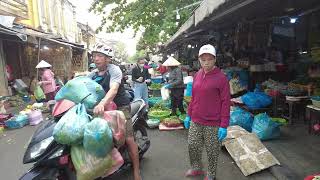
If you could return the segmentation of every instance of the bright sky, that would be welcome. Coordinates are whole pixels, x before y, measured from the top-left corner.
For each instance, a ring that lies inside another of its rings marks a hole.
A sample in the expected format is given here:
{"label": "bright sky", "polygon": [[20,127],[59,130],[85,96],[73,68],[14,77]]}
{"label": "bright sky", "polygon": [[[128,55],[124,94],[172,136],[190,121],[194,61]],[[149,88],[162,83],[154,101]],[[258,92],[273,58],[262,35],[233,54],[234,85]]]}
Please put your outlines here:
{"label": "bright sky", "polygon": [[[93,13],[89,13],[88,10],[93,0],[85,0],[87,1],[81,0],[69,0],[72,4],[76,6],[77,16],[77,20],[82,23],[86,25],[88,21],[89,26],[90,26],[95,30],[100,25],[101,17],[98,16]],[[128,29],[123,33],[118,32],[114,33],[100,33],[96,36],[99,38],[102,38],[106,40],[121,41],[122,43],[123,41],[126,46],[129,55],[134,55],[136,51],[136,45],[138,41],[138,37],[134,37],[134,32],[132,29]]]}

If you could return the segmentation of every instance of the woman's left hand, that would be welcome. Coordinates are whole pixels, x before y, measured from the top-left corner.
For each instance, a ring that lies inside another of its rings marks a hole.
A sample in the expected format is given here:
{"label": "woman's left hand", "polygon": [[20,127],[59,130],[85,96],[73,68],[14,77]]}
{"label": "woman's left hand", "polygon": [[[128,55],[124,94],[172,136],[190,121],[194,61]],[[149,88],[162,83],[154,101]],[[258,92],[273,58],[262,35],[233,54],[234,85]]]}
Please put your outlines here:
{"label": "woman's left hand", "polygon": [[98,105],[94,107],[93,113],[96,115],[103,115],[104,113],[104,108],[105,106],[101,103],[98,104]]}
{"label": "woman's left hand", "polygon": [[219,141],[220,141],[224,140],[227,135],[227,128],[224,128],[220,127],[218,131],[218,137]]}

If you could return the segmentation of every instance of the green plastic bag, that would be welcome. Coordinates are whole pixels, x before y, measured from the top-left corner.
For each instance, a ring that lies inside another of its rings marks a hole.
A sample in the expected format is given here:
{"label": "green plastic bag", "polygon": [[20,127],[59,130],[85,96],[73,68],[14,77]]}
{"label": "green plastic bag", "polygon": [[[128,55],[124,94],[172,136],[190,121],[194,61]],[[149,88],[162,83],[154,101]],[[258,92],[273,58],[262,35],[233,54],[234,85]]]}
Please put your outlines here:
{"label": "green plastic bag", "polygon": [[106,171],[112,167],[113,163],[111,154],[109,154],[103,157],[98,157],[86,151],[83,147],[79,146],[72,146],[71,149],[71,155],[72,161],[77,173],[77,180],[92,180],[99,177],[103,176],[106,172]]}
{"label": "green plastic bag", "polygon": [[107,121],[101,118],[94,118],[90,123],[86,124],[85,128],[84,133],[83,145],[85,150],[99,157],[104,157],[112,150],[113,146],[113,137],[112,130],[109,126]]}
{"label": "green plastic bag", "polygon": [[82,142],[84,133],[84,128],[87,123],[89,123],[89,115],[87,114],[85,106],[82,104],[78,104],[72,108],[65,114],[62,117],[59,121],[54,127],[53,136],[56,141],[62,144],[72,145],[75,144],[79,144]]}
{"label": "green plastic bag", "polygon": [[36,99],[37,100],[41,100],[46,99],[46,97],[42,89],[39,85],[37,85],[34,91],[34,95]]}

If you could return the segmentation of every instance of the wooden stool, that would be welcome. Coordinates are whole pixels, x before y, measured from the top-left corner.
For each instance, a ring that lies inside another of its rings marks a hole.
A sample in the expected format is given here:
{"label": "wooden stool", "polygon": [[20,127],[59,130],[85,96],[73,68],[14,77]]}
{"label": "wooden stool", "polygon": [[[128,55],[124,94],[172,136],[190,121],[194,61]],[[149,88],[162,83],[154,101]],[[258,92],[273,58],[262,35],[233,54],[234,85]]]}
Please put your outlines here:
{"label": "wooden stool", "polygon": [[288,104],[289,113],[288,116],[284,116],[284,118],[288,119],[290,125],[294,124],[293,123],[293,112],[298,113],[298,118],[299,118],[301,113],[304,115],[302,116],[304,121],[305,121],[305,114],[304,116],[305,111],[303,109],[305,108],[300,109],[296,107],[301,106],[305,106],[309,103],[309,99],[300,99],[296,98],[298,99],[286,99],[286,104]]}

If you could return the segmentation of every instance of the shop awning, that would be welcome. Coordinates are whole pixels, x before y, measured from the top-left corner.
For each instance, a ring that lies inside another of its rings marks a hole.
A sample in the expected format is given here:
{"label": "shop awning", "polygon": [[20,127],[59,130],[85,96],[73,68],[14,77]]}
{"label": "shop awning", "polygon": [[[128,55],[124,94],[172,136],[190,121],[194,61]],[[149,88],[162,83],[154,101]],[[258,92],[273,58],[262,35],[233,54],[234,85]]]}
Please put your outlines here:
{"label": "shop awning", "polygon": [[180,28],[165,44],[165,46],[167,46],[174,41],[180,36],[187,32],[188,31],[193,27],[197,26],[199,23],[200,22],[211,14],[218,6],[222,4],[227,0],[214,0],[216,1],[208,0],[204,0],[200,5],[194,12],[191,16]]}
{"label": "shop awning", "polygon": [[[250,4],[258,0],[213,0],[204,0],[201,4],[194,12],[191,17],[193,21],[191,22],[190,18],[185,22],[177,32],[165,43],[165,47],[169,46],[170,45],[175,41],[179,40],[179,41],[184,38],[183,35],[187,33],[192,31],[194,32],[200,30],[199,26],[206,22],[210,23],[227,15],[239,9],[240,8]],[[223,7],[223,11],[219,11],[222,9]],[[209,20],[210,21],[205,21],[205,20]]]}
{"label": "shop awning", "polygon": [[8,38],[12,39],[13,37],[13,40],[26,41],[27,41],[27,35],[26,35],[22,33],[17,32],[9,29],[1,25],[0,26],[0,34],[2,34],[6,36],[7,36],[7,38],[5,37],[2,38],[5,39],[9,40],[10,39],[6,39]]}
{"label": "shop awning", "polygon": [[71,46],[71,47],[80,49],[84,49],[84,46],[79,44],[69,42],[59,38],[62,38],[60,37],[52,34],[46,33],[36,30],[27,27],[9,28],[5,27],[0,25],[0,33],[3,33],[8,35],[15,36],[19,37],[22,41],[34,44],[38,44],[38,42],[37,38],[45,39],[45,40],[67,46]]}
{"label": "shop awning", "polygon": [[192,15],[180,28],[165,44],[165,46],[166,46],[175,40],[175,39],[186,31],[193,26],[194,26],[194,15]]}

